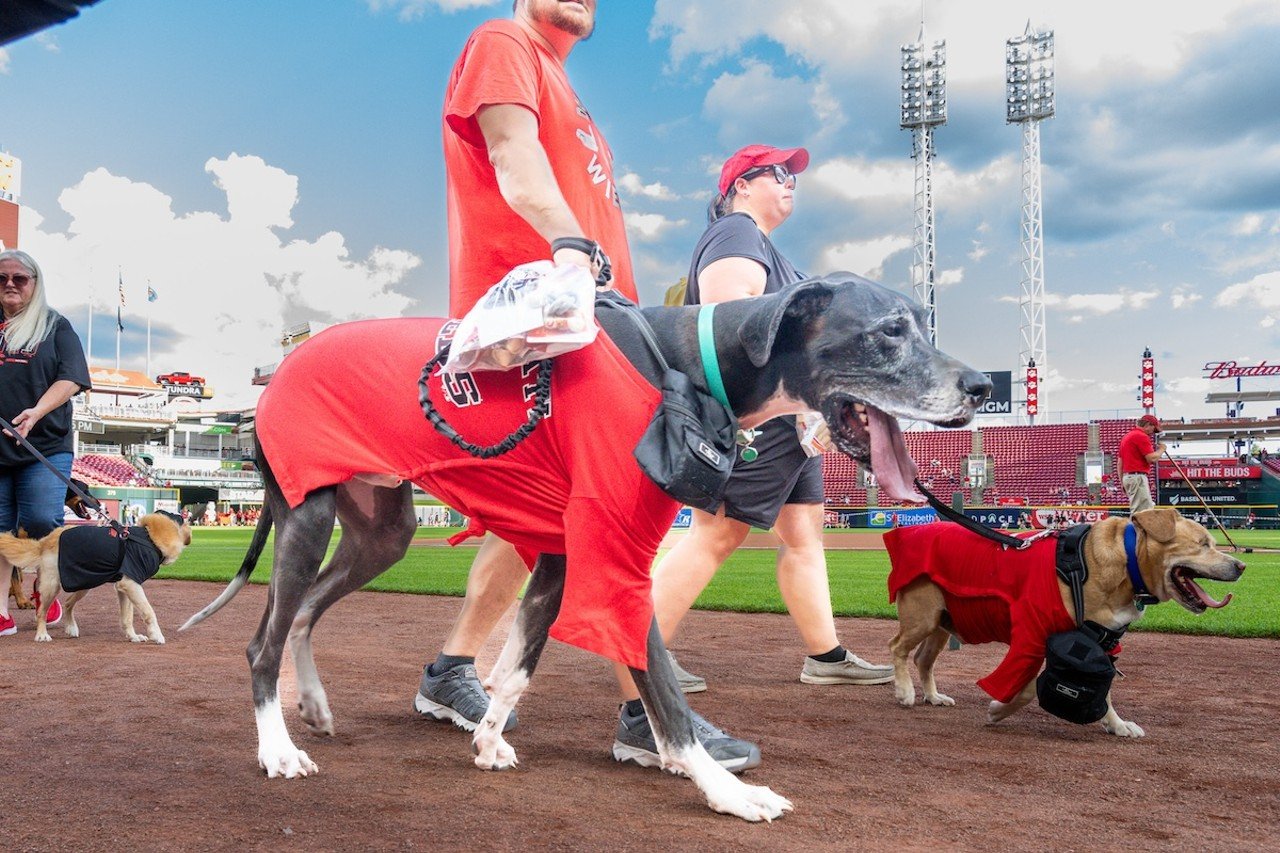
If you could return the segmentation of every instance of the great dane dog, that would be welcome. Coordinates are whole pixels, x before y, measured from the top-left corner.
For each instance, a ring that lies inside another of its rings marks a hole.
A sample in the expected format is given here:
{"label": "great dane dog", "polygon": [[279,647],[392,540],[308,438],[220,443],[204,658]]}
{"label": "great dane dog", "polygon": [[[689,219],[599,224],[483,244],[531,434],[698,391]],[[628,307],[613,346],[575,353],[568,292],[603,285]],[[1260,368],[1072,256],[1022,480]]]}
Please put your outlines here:
{"label": "great dane dog", "polygon": [[[517,762],[500,729],[528,683],[549,634],[628,664],[654,730],[664,767],[692,778],[713,810],[755,821],[779,818],[792,804],[766,787],[746,784],[715,763],[695,737],[688,706],[677,685],[652,613],[647,570],[678,506],[640,474],[631,452],[657,402],[658,367],[630,319],[602,310],[597,316],[608,337],[554,361],[552,412],[519,447],[497,460],[472,460],[426,425],[416,398],[418,376],[442,339],[441,321],[405,319],[341,324],[323,332],[286,357],[260,402],[256,424],[266,504],[240,572],[223,593],[182,627],[189,628],[223,606],[245,584],[275,523],[274,563],[266,612],[248,650],[259,739],[259,762],[269,776],[297,777],[316,772],[317,766],[289,737],[276,688],[286,637],[296,665],[301,719],[315,735],[333,734],[333,717],[313,659],[310,634],[325,609],[402,558],[416,530],[409,484],[412,480],[537,559],[514,625],[491,676],[492,702],[474,737],[475,764],[484,769],[506,769]],[[713,313],[713,341],[729,403],[741,427],[750,428],[778,415],[821,411],[841,453],[870,464],[884,498],[922,501],[912,485],[916,472],[896,420],[899,416],[951,427],[966,425],[991,389],[987,377],[935,349],[924,336],[924,314],[917,304],[867,279],[845,273],[795,284],[779,293],[719,304]],[[699,306],[643,309],[666,361],[707,390],[698,337]],[[482,383],[503,373],[433,379],[437,408],[452,419],[489,394]],[[342,537],[326,569],[319,572],[337,515]],[[620,450],[605,478],[599,477],[600,453],[609,444]],[[604,376],[610,352],[634,379]],[[641,399],[639,428],[627,426],[626,407]],[[576,479],[596,477],[586,495]],[[536,497],[548,504],[542,511],[525,506]]]}

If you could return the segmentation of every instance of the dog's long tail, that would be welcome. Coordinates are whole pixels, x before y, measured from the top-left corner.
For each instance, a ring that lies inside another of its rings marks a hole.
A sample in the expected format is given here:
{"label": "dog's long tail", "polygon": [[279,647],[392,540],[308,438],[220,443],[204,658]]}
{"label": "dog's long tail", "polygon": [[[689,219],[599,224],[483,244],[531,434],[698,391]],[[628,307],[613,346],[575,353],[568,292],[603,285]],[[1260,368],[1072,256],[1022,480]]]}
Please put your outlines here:
{"label": "dog's long tail", "polygon": [[257,563],[264,548],[273,523],[269,502],[264,503],[247,553],[238,572],[223,592],[211,603],[188,619],[178,630],[184,631],[198,624],[218,611],[234,597],[246,584]]}
{"label": "dog's long tail", "polygon": [[40,540],[17,537],[8,533],[0,534],[0,554],[14,566],[23,569],[35,569],[39,567],[41,559],[41,547]]}

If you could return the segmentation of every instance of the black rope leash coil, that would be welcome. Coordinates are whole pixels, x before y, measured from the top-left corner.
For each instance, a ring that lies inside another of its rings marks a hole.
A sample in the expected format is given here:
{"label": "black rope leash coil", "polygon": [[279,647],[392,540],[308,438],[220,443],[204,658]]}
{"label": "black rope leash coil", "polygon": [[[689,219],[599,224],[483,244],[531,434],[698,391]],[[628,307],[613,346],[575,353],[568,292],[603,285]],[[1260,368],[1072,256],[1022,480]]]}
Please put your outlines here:
{"label": "black rope leash coil", "polygon": [[487,459],[502,455],[512,450],[528,437],[549,412],[552,365],[552,359],[538,361],[539,372],[535,388],[534,403],[528,412],[526,422],[505,438],[494,444],[486,446],[477,445],[467,441],[450,425],[435,407],[430,398],[429,378],[438,365],[442,364],[449,354],[450,345],[446,344],[424,367],[419,380],[419,402],[425,417],[439,433],[456,446],[476,458]]}

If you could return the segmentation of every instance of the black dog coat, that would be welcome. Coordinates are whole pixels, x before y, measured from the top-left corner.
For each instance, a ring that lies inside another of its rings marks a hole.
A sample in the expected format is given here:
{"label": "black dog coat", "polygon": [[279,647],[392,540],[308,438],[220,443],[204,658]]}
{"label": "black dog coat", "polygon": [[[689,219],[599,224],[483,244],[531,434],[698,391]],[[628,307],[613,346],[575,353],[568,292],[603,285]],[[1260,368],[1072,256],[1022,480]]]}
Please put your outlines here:
{"label": "black dog coat", "polygon": [[127,577],[140,584],[157,574],[161,563],[161,554],[151,540],[145,527],[135,526],[123,528],[124,534],[110,526],[83,525],[67,529],[59,539],[58,568],[62,588],[68,592],[86,590]]}

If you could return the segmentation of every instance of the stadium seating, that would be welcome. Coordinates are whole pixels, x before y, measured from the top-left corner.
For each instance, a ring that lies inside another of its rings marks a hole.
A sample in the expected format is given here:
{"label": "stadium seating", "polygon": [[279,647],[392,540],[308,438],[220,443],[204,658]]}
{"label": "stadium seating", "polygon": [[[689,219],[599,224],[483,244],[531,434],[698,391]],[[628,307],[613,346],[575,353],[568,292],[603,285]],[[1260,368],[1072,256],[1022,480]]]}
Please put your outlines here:
{"label": "stadium seating", "polygon": [[1078,457],[1088,449],[1088,425],[1078,423],[1034,426],[1006,426],[986,427],[981,430],[984,450],[992,460],[991,477],[998,497],[1020,497],[1035,505],[1070,503],[1088,499],[1088,488],[1076,485]]}
{"label": "stadium seating", "polygon": [[147,485],[147,478],[122,456],[107,454],[93,453],[80,456],[74,459],[72,474],[92,486],[122,486]]}

